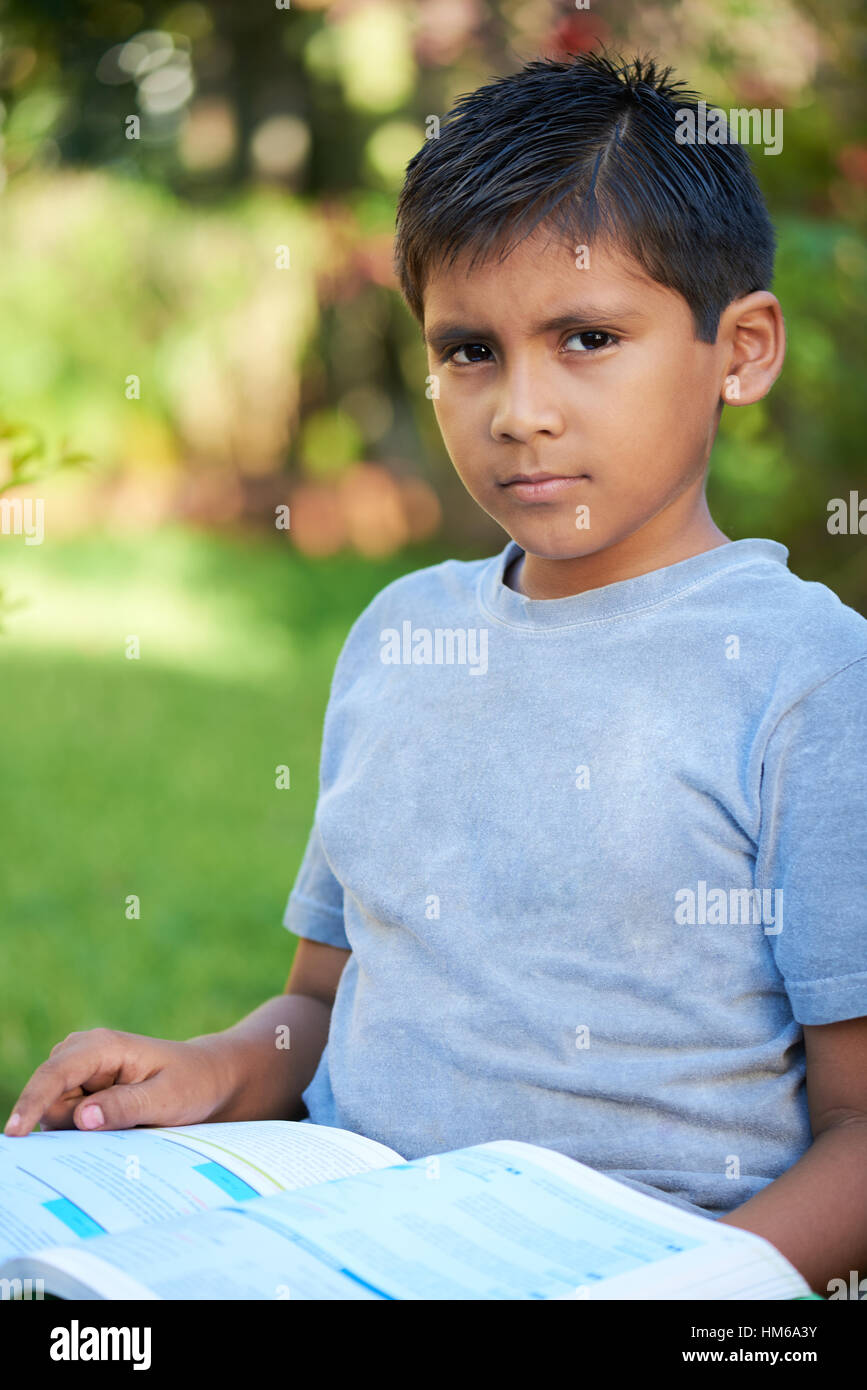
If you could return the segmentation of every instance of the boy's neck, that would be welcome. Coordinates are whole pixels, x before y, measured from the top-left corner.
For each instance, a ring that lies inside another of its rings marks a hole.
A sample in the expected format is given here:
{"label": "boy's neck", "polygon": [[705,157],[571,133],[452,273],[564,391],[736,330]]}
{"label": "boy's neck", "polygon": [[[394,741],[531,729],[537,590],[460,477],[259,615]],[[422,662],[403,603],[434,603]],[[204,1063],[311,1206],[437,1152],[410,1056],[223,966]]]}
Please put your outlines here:
{"label": "boy's neck", "polygon": [[507,586],[530,599],[554,599],[571,596],[666,567],[730,542],[730,538],[721,531],[708,514],[699,520],[701,524],[677,535],[651,537],[647,535],[648,527],[618,543],[590,555],[564,559],[549,559],[524,551],[508,568],[503,578]]}

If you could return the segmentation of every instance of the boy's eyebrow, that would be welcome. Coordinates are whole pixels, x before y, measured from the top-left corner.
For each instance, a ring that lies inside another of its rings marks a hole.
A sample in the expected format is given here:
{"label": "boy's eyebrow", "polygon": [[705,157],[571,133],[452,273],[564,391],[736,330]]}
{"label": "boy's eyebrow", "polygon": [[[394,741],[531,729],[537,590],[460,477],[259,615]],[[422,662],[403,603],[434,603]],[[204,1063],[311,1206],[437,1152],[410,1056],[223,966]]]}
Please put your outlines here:
{"label": "boy's eyebrow", "polygon": [[[590,323],[639,320],[647,316],[625,304],[609,304],[603,307],[585,303],[580,307],[530,325],[530,335],[534,336],[559,330],[581,323]],[[463,324],[456,322],[434,323],[424,334],[424,341],[434,348],[452,340],[467,339],[476,336],[496,339],[496,332],[484,326]]]}

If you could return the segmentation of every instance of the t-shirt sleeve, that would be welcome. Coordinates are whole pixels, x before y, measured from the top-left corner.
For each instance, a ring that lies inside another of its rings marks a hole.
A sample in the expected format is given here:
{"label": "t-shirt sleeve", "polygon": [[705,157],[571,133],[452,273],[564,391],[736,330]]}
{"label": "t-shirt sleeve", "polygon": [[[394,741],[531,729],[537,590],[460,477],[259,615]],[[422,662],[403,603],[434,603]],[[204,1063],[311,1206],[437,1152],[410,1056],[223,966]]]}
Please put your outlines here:
{"label": "t-shirt sleeve", "polygon": [[761,826],[756,866],[756,886],[771,890],[771,900],[783,909],[775,914],[780,930],[767,936],[789,997],[794,1017],[800,1024],[819,1025],[867,1015],[867,798],[864,787],[867,764],[867,656],[853,662],[812,689],[781,717],[768,740],[763,763]]}
{"label": "t-shirt sleeve", "polygon": [[[352,950],[344,929],[344,889],[332,871],[323,849],[316,816],[294,886],[289,896],[282,924],[296,935],[347,950]],[[355,619],[335,663],[324,721],[320,762],[320,796],[323,769],[328,768],[332,777],[340,766],[341,749],[334,739],[331,714],[335,702],[368,667],[371,631],[377,632],[380,625],[376,615],[384,594],[402,581],[398,580],[379,593]]]}
{"label": "t-shirt sleeve", "polygon": [[351,949],[345,932],[343,906],[343,888],[332,872],[323,851],[315,818],[294,886],[290,893],[282,924],[295,935],[347,950]]}

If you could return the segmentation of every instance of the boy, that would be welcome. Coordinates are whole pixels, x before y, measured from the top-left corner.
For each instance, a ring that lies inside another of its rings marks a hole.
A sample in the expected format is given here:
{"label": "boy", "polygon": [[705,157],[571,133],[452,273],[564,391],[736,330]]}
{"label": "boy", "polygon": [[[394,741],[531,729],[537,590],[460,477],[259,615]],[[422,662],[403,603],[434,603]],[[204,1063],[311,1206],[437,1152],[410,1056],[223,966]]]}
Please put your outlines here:
{"label": "boy", "polygon": [[[679,144],[677,114],[698,99],[641,60],[627,66],[597,55],[533,64],[464,98],[410,164],[399,205],[396,259],[402,291],[425,332],[430,394],[445,443],[466,489],[512,538],[493,559],[438,564],[389,584],[355,621],[336,665],[324,727],[317,815],[283,923],[301,938],[285,994],[224,1033],[177,1044],[100,1030],[64,1041],[21,1093],[19,1134],[38,1121],[87,1126],[81,1095],[98,1090],[103,1126],[293,1114],[365,1133],[412,1158],[502,1137],[545,1144],[674,1203],[755,1231],[776,1245],[821,1293],[830,1278],[867,1266],[867,959],[862,910],[867,623],[824,586],[793,577],[777,541],[726,538],[706,508],[705,472],[724,401],[743,406],[764,397],[782,368],[785,331],[771,284],[774,237],[745,153],[735,144]],[[291,1023],[292,1052],[274,1050],[274,1028]]]}

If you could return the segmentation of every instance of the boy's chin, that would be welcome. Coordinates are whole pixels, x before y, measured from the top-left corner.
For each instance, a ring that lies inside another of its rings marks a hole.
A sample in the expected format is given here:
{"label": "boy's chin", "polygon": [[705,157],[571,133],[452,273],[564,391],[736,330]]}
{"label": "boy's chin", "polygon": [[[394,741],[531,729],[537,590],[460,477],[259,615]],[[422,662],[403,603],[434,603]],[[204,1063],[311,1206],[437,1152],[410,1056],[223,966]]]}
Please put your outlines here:
{"label": "boy's chin", "polygon": [[530,526],[520,528],[505,528],[513,540],[527,553],[540,559],[553,560],[568,560],[582,558],[599,552],[607,548],[612,542],[612,537],[606,534],[574,531],[570,534],[544,534]]}

